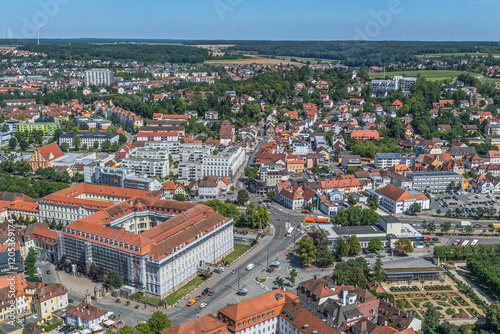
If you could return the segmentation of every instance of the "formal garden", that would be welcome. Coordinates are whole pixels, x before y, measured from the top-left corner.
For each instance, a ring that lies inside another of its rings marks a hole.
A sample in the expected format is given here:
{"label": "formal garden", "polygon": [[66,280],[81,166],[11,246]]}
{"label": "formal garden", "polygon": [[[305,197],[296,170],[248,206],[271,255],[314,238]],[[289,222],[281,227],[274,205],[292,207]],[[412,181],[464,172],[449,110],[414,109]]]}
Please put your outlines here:
{"label": "formal garden", "polygon": [[384,284],[384,288],[392,294],[396,306],[410,312],[419,319],[423,319],[425,310],[431,305],[435,306],[441,318],[450,318],[455,314],[460,313],[466,316],[461,317],[475,317],[484,316],[484,311],[469,298],[465,294],[449,276],[444,282],[426,282],[399,284]]}

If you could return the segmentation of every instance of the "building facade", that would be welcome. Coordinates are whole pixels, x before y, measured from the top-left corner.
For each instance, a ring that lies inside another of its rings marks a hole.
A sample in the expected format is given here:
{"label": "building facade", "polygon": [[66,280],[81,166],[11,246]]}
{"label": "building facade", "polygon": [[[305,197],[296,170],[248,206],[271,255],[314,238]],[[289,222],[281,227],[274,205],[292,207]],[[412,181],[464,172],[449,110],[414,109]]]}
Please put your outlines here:
{"label": "building facade", "polygon": [[95,85],[96,86],[112,86],[114,83],[114,76],[113,71],[105,69],[91,69],[93,70],[89,70],[85,71],[85,86]]}

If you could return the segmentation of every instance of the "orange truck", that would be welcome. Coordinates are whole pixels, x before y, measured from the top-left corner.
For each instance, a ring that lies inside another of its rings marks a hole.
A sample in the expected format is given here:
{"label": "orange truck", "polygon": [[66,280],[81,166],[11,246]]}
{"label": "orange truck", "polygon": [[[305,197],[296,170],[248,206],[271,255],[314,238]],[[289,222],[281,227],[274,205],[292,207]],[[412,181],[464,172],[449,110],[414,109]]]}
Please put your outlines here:
{"label": "orange truck", "polygon": [[318,217],[316,221],[319,223],[329,223],[330,221],[328,217]]}
{"label": "orange truck", "polygon": [[310,216],[306,216],[304,219],[305,222],[316,222],[316,217]]}

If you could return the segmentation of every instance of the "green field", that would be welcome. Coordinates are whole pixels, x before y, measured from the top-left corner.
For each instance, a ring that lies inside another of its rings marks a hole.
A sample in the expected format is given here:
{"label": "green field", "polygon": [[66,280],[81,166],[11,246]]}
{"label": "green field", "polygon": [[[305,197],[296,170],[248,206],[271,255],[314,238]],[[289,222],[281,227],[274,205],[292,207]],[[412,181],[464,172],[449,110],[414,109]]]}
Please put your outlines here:
{"label": "green field", "polygon": [[203,282],[203,278],[199,276],[197,276],[192,280],[185,285],[166,297],[166,301],[168,305],[171,305],[178,301],[181,298],[191,291]]}
{"label": "green field", "polygon": [[[312,64],[318,64],[318,61],[316,60],[319,60],[319,63],[330,63],[335,61],[336,60],[328,59],[321,59],[306,57],[285,56],[284,56],[276,56],[276,58],[290,61],[290,60],[294,59],[299,62],[306,63],[309,61]],[[266,55],[262,55],[262,57],[270,57],[272,56]]]}
{"label": "green field", "polygon": [[[398,76],[411,77],[415,77],[419,75],[423,78],[426,78],[430,80],[456,79],[460,74],[467,73],[462,71],[452,70],[419,70],[415,71],[390,71],[392,72],[385,71],[386,78],[391,77]],[[380,79],[384,78],[384,72],[383,71],[379,72],[369,73],[370,79]],[[470,73],[475,76],[479,76],[479,74]]]}
{"label": "green field", "polygon": [[234,244],[234,248],[233,252],[232,252],[224,258],[224,260],[226,263],[230,263],[247,251],[247,250],[251,248],[251,246],[246,245]]}
{"label": "green field", "polygon": [[485,82],[490,83],[500,82],[500,78],[486,78],[484,77],[479,79],[481,82]]}

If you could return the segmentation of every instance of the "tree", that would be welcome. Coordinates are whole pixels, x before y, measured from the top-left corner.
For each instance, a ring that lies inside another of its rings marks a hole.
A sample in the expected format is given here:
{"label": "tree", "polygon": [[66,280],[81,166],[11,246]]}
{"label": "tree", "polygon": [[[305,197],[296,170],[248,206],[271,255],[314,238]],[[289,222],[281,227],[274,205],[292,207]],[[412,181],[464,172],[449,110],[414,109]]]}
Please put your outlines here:
{"label": "tree", "polygon": [[246,203],[249,199],[249,195],[247,191],[245,189],[241,189],[243,190],[238,191],[237,198],[238,201],[242,204]]}
{"label": "tree", "polygon": [[312,263],[315,259],[316,255],[316,247],[314,244],[314,239],[308,236],[306,234],[298,243],[299,248],[298,251],[299,256],[298,257],[300,262],[304,264],[304,265],[308,265]]}
{"label": "tree", "polygon": [[25,150],[29,147],[29,143],[25,140],[24,139],[20,141],[19,144],[20,149],[24,151]]}
{"label": "tree", "polygon": [[78,151],[81,146],[81,137],[77,135],[73,137],[72,142],[72,146],[75,147],[76,151],[77,149]]}
{"label": "tree", "polygon": [[306,205],[306,209],[307,211],[312,212],[312,210],[313,206],[311,202],[308,202]]}
{"label": "tree", "polygon": [[335,247],[335,252],[337,256],[337,257],[341,258],[347,256],[348,254],[346,243],[343,238],[339,236],[336,240]]}
{"label": "tree", "polygon": [[436,211],[436,212],[439,216],[442,212],[442,211],[439,207]]}
{"label": "tree", "polygon": [[139,334],[139,332],[131,326],[125,325],[125,326],[121,328],[118,332],[118,334]]}
{"label": "tree", "polygon": [[451,222],[444,222],[441,226],[441,232],[445,234],[449,232],[451,228]]}
{"label": "tree", "polygon": [[107,140],[101,144],[101,151],[106,152],[112,151],[111,150],[111,142],[108,140]]}
{"label": "tree", "polygon": [[40,280],[36,277],[36,273],[37,271],[35,265],[37,258],[37,252],[34,247],[30,247],[28,252],[28,256],[26,257],[25,264],[26,271],[28,275],[28,281],[31,282],[39,282]]}
{"label": "tree", "polygon": [[280,287],[280,288],[284,286],[285,284],[284,279],[281,277],[280,277],[277,282],[278,287]]}
{"label": "tree", "polygon": [[126,136],[122,133],[120,133],[119,136],[119,142],[121,145],[125,144],[128,140]]}
{"label": "tree", "polygon": [[496,301],[491,304],[487,310],[486,315],[486,325],[489,330],[493,333],[500,333],[500,301]]}
{"label": "tree", "polygon": [[141,322],[135,327],[139,334],[147,333],[151,333],[151,329],[150,329],[148,324],[145,322]]}
{"label": "tree", "polygon": [[98,266],[93,263],[92,262],[90,267],[89,274],[89,278],[94,282],[103,282],[105,277],[105,270],[101,267]]}
{"label": "tree", "polygon": [[276,198],[276,194],[274,190],[270,190],[268,194],[268,198],[270,201],[274,201]]}
{"label": "tree", "polygon": [[436,228],[436,226],[434,222],[431,222],[427,224],[427,231],[431,234],[433,234],[435,232]]}
{"label": "tree", "polygon": [[367,262],[363,258],[359,257],[358,258],[350,260],[346,262],[341,262],[337,264],[334,271],[333,276],[339,285],[354,285],[356,284],[362,288],[366,287],[368,281],[367,276],[369,272],[369,267]]}
{"label": "tree", "polygon": [[323,245],[319,245],[318,247],[317,245],[317,264],[322,267],[326,267],[332,265],[335,259],[332,252],[327,246]]}
{"label": "tree", "polygon": [[11,149],[15,149],[17,147],[18,141],[15,137],[12,137],[9,141],[9,148]]}
{"label": "tree", "polygon": [[109,272],[108,275],[105,280],[105,283],[110,287],[116,288],[120,288],[124,283],[124,279],[122,275],[117,271],[115,270],[113,270]]}
{"label": "tree", "polygon": [[295,283],[295,280],[298,274],[297,273],[296,269],[294,268],[293,268],[290,273],[290,278],[289,278],[292,283]]}
{"label": "tree", "polygon": [[152,315],[148,320],[147,323],[149,327],[152,332],[156,333],[164,329],[169,328],[171,327],[171,323],[167,316],[167,315],[160,311],[155,311]]}
{"label": "tree", "polygon": [[474,233],[474,229],[473,226],[469,225],[467,225],[464,230],[465,233],[469,235],[473,234]]}
{"label": "tree", "polygon": [[380,251],[382,248],[382,242],[377,238],[372,238],[369,243],[368,247],[369,251],[373,253],[376,252]]}
{"label": "tree", "polygon": [[416,202],[412,203],[414,204],[411,204],[408,210],[411,215],[414,215],[421,212],[422,211],[422,207],[420,203]]}
{"label": "tree", "polygon": [[402,254],[405,253],[411,253],[413,252],[413,248],[412,243],[409,239],[403,238],[404,239],[400,239],[395,242],[395,248],[397,252]]}
{"label": "tree", "polygon": [[357,204],[356,200],[351,196],[349,196],[348,200],[348,204],[351,206],[353,206]]}
{"label": "tree", "polygon": [[175,201],[179,201],[184,202],[186,199],[184,194],[176,194],[173,196],[173,200]]}
{"label": "tree", "polygon": [[349,255],[354,255],[358,254],[361,250],[361,246],[358,239],[356,235],[351,235],[348,239],[346,243],[346,245],[347,251]]}
{"label": "tree", "polygon": [[374,278],[377,282],[381,282],[385,280],[385,274],[382,267],[382,261],[380,255],[377,256],[377,257],[373,271],[373,274]]}
{"label": "tree", "polygon": [[435,307],[431,304],[427,309],[424,315],[424,320],[422,324],[422,328],[424,333],[427,334],[434,334],[436,330],[439,325],[439,314]]}
{"label": "tree", "polygon": [[93,145],[93,147],[94,149],[98,149],[99,147],[99,142],[96,140]]}
{"label": "tree", "polygon": [[67,142],[63,142],[60,146],[61,150],[64,152],[68,152],[70,147],[69,148],[69,144]]}

